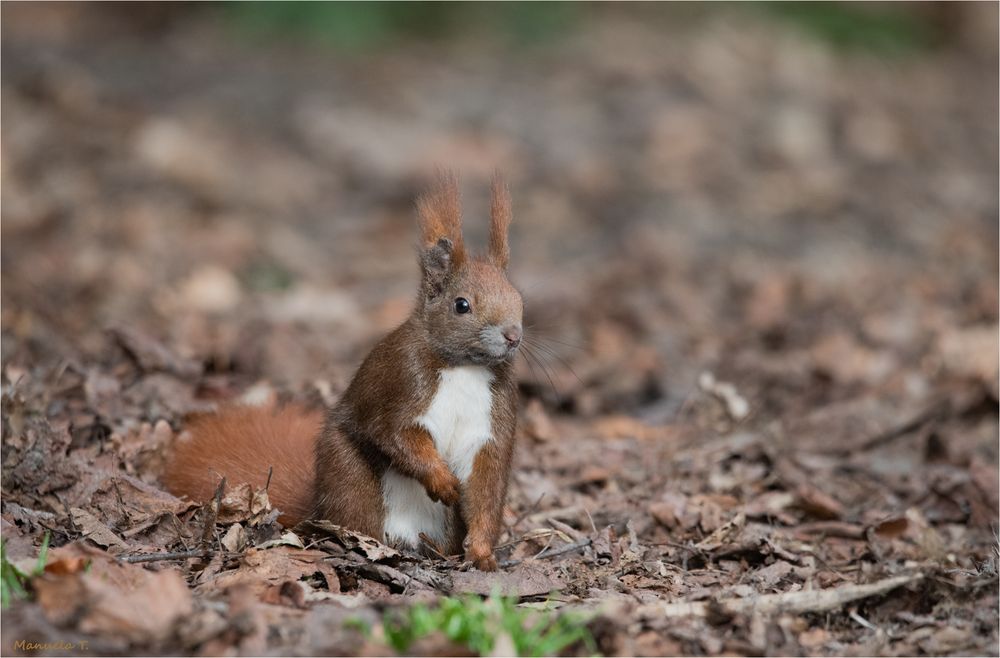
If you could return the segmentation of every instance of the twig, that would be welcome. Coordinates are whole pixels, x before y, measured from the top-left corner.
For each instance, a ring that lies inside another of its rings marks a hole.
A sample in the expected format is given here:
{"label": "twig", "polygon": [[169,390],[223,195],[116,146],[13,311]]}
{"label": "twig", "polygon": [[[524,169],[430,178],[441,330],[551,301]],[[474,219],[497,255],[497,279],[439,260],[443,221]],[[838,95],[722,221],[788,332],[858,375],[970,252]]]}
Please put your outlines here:
{"label": "twig", "polygon": [[650,545],[667,545],[685,551],[681,558],[682,563],[681,567],[684,572],[688,571],[688,562],[690,557],[698,556],[704,559],[707,565],[711,562],[709,554],[703,549],[695,545],[684,544],[667,540],[654,542]]}
{"label": "twig", "polygon": [[677,542],[670,540],[662,540],[660,541],[647,542],[648,545],[653,546],[668,546],[689,551],[690,553],[704,554],[705,551],[693,544],[686,544]]}
{"label": "twig", "polygon": [[899,587],[920,581],[925,577],[921,572],[908,575],[898,576],[867,584],[845,586],[827,589],[778,593],[745,598],[730,598],[717,601],[707,601],[645,604],[638,608],[638,616],[648,618],[665,617],[669,618],[690,617],[703,617],[719,613],[734,615],[754,613],[764,615],[770,615],[781,612],[796,614],[835,610],[850,602],[887,593]]}
{"label": "twig", "polygon": [[447,593],[451,591],[451,581],[449,577],[420,567],[416,565],[400,565],[400,571],[409,577],[413,581],[419,582],[432,588]]}
{"label": "twig", "polygon": [[444,554],[442,549],[428,536],[424,532],[419,532],[419,539],[438,557],[444,560],[450,559]]}
{"label": "twig", "polygon": [[553,540],[557,533],[553,533],[549,535],[546,545],[532,558],[535,559],[544,554],[550,547]]}
{"label": "twig", "polygon": [[[575,551],[590,545],[592,543],[592,539],[588,537],[549,551],[540,553],[530,559],[545,559],[561,555]],[[525,561],[521,559],[507,560],[500,563],[499,567],[506,568],[516,566]]]}
{"label": "twig", "polygon": [[586,534],[568,524],[553,518],[547,521],[548,525],[556,530],[564,533],[573,540],[582,539]]}
{"label": "twig", "polygon": [[811,539],[818,535],[822,538],[825,537],[836,537],[859,540],[864,539],[865,528],[862,526],[840,521],[816,521],[800,524],[791,529],[795,536],[799,538],[805,537]]}
{"label": "twig", "polygon": [[861,616],[855,609],[851,609],[848,614],[850,618],[860,625],[868,629],[876,632],[880,630],[878,626],[875,625],[866,619]]}
{"label": "twig", "polygon": [[523,535],[520,537],[503,543],[496,546],[496,550],[505,549],[532,539],[537,538],[534,536]]}
{"label": "twig", "polygon": [[[560,523],[572,532],[568,532],[561,528],[538,528],[515,539],[497,545],[494,550],[499,550],[511,547],[524,542],[545,537],[550,537],[562,533],[567,539],[567,541],[578,539],[581,537],[580,533],[569,527]],[[546,543],[547,548],[551,542]]]}
{"label": "twig", "polygon": [[383,564],[362,560],[353,567],[359,576],[388,585],[397,587],[401,592],[406,590],[413,581],[420,583],[443,592],[449,592],[451,588],[451,582],[449,578],[437,574],[431,571],[415,566],[408,567],[401,565],[399,569]]}
{"label": "twig", "polygon": [[152,554],[145,554],[126,556],[118,558],[123,562],[130,563],[138,563],[199,558],[204,558],[212,555],[216,552],[208,549],[190,549],[192,550]]}
{"label": "twig", "polygon": [[849,445],[833,452],[840,454],[859,454],[882,446],[898,438],[909,434],[925,424],[938,418],[945,417],[961,412],[954,408],[947,398],[934,400],[918,412],[911,414],[893,426],[869,437],[859,444]]}
{"label": "twig", "polygon": [[273,466],[269,466],[268,475],[265,486],[265,492],[268,492],[272,477],[273,473]]}
{"label": "twig", "polygon": [[589,537],[585,538],[559,548],[537,555],[535,559],[541,559],[553,557],[568,553],[588,546],[592,544],[592,539]]}

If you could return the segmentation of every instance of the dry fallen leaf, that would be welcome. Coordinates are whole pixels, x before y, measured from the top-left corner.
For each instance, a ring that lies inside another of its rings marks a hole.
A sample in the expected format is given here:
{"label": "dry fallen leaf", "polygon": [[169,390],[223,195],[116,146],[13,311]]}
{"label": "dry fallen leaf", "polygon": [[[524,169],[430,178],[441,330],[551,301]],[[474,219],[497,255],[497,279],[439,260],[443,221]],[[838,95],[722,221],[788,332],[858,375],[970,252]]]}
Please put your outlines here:
{"label": "dry fallen leaf", "polygon": [[474,570],[456,572],[452,574],[452,593],[471,593],[487,596],[498,590],[501,595],[524,597],[548,594],[564,587],[564,583],[552,566],[529,562],[525,562],[509,571],[485,572]]}
{"label": "dry fallen leaf", "polygon": [[220,541],[222,545],[227,551],[234,552],[239,552],[247,544],[247,535],[242,525],[238,523],[234,523],[229,528]]}
{"label": "dry fallen leaf", "polygon": [[318,574],[328,583],[337,583],[339,579],[327,560],[329,554],[316,550],[306,550],[282,545],[266,549],[250,548],[242,555],[236,568],[219,573],[213,577],[205,580],[198,585],[197,591],[204,592],[228,591],[235,587],[247,587],[259,597],[273,586],[279,585],[288,580],[297,581],[303,578]]}
{"label": "dry fallen leaf", "polygon": [[811,515],[824,520],[833,520],[841,518],[844,513],[843,507],[836,499],[813,486],[803,483],[796,488],[795,492],[797,505]]}
{"label": "dry fallen leaf", "polygon": [[228,485],[222,498],[218,514],[218,523],[246,523],[250,526],[256,526],[265,521],[272,509],[265,489],[254,489],[249,483],[241,483],[234,486]]}
{"label": "dry fallen leaf", "polygon": [[898,537],[904,534],[907,530],[909,526],[908,519],[904,516],[887,519],[876,524],[872,528],[873,532],[879,537],[885,539],[890,539]]}
{"label": "dry fallen leaf", "polygon": [[266,541],[258,545],[257,548],[262,549],[266,549],[275,546],[289,546],[302,549],[306,548],[303,542],[294,532],[289,531],[284,533],[278,538]]}
{"label": "dry fallen leaf", "polygon": [[1000,356],[1000,325],[989,325],[947,330],[939,337],[937,347],[944,368],[950,372],[979,381],[990,390],[994,398],[997,399]]}
{"label": "dry fallen leaf", "polygon": [[73,522],[79,529],[85,539],[92,541],[98,545],[107,548],[114,547],[120,550],[127,548],[127,544],[92,514],[80,508],[72,508],[70,511]]}
{"label": "dry fallen leaf", "polygon": [[341,527],[324,520],[310,520],[298,524],[292,531],[298,535],[319,538],[329,538],[347,550],[351,550],[360,553],[370,560],[376,562],[397,562],[402,556],[398,551],[370,537]]}
{"label": "dry fallen leaf", "polygon": [[194,377],[201,373],[201,366],[196,360],[180,357],[164,344],[133,327],[117,326],[108,331],[123,349],[129,354],[143,370],[151,372],[158,371],[168,372],[182,378]]}
{"label": "dry fallen leaf", "polygon": [[548,441],[553,439],[556,435],[555,428],[540,400],[536,398],[532,398],[527,405],[524,416],[524,428],[527,435],[532,438],[539,441]]}
{"label": "dry fallen leaf", "polygon": [[[114,560],[106,553],[77,543],[52,550],[53,567],[32,582],[40,606],[50,620],[58,624],[74,622],[83,633],[114,635],[135,642],[162,641],[169,636],[177,622],[192,611],[191,594],[179,572],[171,569],[155,572]],[[56,564],[75,565],[71,569],[55,568]],[[89,564],[89,568],[75,568],[82,560]]]}
{"label": "dry fallen leaf", "polygon": [[184,501],[156,487],[124,474],[117,474],[102,480],[95,488],[88,501],[88,506],[105,523],[110,526],[131,528],[159,520],[165,515],[180,515],[194,507],[194,502]]}

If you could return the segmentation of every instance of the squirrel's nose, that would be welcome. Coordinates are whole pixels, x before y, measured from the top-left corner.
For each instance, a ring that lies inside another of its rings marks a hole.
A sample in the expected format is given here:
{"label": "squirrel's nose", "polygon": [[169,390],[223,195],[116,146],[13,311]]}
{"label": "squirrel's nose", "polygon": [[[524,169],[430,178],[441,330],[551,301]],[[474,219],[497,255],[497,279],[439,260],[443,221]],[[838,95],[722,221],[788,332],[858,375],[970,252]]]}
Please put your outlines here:
{"label": "squirrel's nose", "polygon": [[509,325],[503,328],[502,333],[509,347],[513,348],[519,345],[522,337],[522,329],[520,325]]}

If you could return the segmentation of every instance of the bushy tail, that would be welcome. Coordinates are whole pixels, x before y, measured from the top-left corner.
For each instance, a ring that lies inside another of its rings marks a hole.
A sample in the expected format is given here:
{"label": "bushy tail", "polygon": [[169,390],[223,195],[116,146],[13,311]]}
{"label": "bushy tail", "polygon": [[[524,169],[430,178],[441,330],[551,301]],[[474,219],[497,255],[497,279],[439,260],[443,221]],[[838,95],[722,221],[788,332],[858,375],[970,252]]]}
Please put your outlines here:
{"label": "bushy tail", "polygon": [[246,482],[260,489],[267,485],[269,469],[273,469],[267,492],[273,507],[281,511],[282,524],[291,525],[307,517],[311,507],[311,492],[314,476],[314,443],[323,423],[323,412],[298,405],[287,405],[279,407],[230,406],[216,413],[197,417],[188,424],[189,438],[178,439],[162,479],[169,491],[178,496],[185,496],[201,503],[211,499],[223,475],[230,486]]}

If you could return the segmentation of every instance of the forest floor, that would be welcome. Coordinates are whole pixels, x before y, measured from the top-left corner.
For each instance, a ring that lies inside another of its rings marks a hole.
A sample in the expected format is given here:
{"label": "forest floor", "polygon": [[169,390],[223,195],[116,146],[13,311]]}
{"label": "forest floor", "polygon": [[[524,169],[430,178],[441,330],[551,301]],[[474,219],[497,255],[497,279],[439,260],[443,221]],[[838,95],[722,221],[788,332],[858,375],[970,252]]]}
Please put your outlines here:
{"label": "forest floor", "polygon": [[[570,654],[998,655],[998,158],[996,57],[945,48],[892,58],[838,52],[770,23],[724,16],[668,28],[623,17],[596,23],[549,46],[513,50],[473,39],[348,56],[305,45],[244,42],[196,13],[157,29],[63,6],[4,5],[2,296],[3,539],[7,559],[29,571],[49,533],[48,567],[3,614],[3,652],[14,656],[18,643],[69,642],[40,650],[48,654],[392,654],[378,625],[384,611],[465,592],[488,594],[497,587],[522,603],[581,612],[596,645],[570,645]],[[190,415],[248,394],[329,404],[343,390],[364,351],[407,315],[416,287],[412,201],[436,163],[462,174],[468,241],[483,243],[486,180],[496,166],[508,173],[515,201],[512,277],[525,294],[527,330],[546,346],[518,363],[521,413],[498,575],[470,571],[458,559],[416,558],[332,527],[280,528],[265,495],[231,487],[220,502],[175,499],[158,484],[165,454]],[[434,633],[409,652],[439,654],[465,650]],[[206,548],[206,556],[164,560],[164,553]]]}

